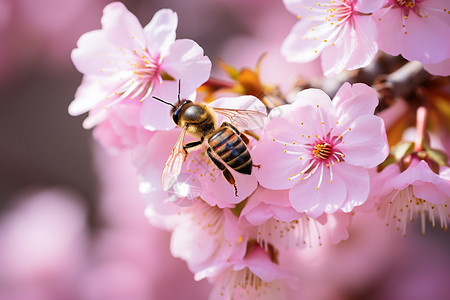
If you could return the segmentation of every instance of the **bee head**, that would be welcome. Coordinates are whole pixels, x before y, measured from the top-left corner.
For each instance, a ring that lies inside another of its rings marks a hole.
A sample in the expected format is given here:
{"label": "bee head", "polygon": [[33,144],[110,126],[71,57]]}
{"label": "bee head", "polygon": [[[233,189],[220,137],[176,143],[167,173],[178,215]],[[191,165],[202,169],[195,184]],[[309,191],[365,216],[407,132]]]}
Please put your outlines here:
{"label": "bee head", "polygon": [[185,105],[189,103],[192,103],[192,101],[188,100],[182,100],[178,105],[174,106],[171,110],[172,117],[175,124],[180,125],[178,124],[180,117],[181,113]]}

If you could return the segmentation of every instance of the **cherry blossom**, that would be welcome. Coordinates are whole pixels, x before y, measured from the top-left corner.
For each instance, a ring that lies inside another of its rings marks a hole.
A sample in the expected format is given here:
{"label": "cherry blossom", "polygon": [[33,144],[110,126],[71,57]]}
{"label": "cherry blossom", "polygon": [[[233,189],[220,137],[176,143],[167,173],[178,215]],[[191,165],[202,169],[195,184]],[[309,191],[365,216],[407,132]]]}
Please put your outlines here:
{"label": "cherry blossom", "polygon": [[277,258],[272,254],[265,251],[255,244],[249,253],[245,258],[238,260],[232,260],[216,264],[196,273],[195,278],[197,280],[207,278],[215,284],[210,296],[210,299],[285,299],[283,280],[289,280],[290,273],[282,269],[272,260]]}
{"label": "cherry blossom", "polygon": [[387,227],[392,227],[406,235],[408,221],[413,221],[415,217],[420,218],[422,234],[425,234],[426,225],[425,220],[427,214],[429,220],[434,228],[437,222],[444,230],[448,230],[448,221],[450,214],[450,168],[444,166],[439,168],[439,174],[433,172],[429,165],[423,160],[413,159],[408,168],[402,172],[398,164],[393,164],[386,167],[374,180],[374,189],[379,191],[379,193],[375,193],[379,208],[382,215],[385,218]]}
{"label": "cherry blossom", "polygon": [[[102,19],[102,29],[89,32],[82,35],[72,53],[72,60],[77,69],[84,74],[83,82],[77,91],[75,98],[69,107],[69,113],[74,116],[90,111],[89,116],[82,125],[86,128],[90,128],[103,121],[106,117],[105,109],[117,103],[125,101],[140,102],[149,102],[154,104],[146,104],[145,111],[149,114],[156,112],[160,115],[161,110],[168,111],[166,107],[151,98],[151,95],[169,99],[176,99],[178,87],[178,80],[182,80],[183,88],[181,92],[185,95],[191,95],[209,76],[211,65],[210,60],[203,54],[203,50],[194,41],[186,39],[175,40],[175,32],[178,20],[176,13],[169,9],[163,9],[157,12],[148,25],[143,28],[135,16],[120,2],[113,2],[105,7]],[[159,121],[142,124],[151,129],[165,129],[169,124]]]}
{"label": "cherry blossom", "polygon": [[290,249],[321,246],[325,238],[326,242],[330,242],[336,244],[348,237],[347,229],[350,223],[350,215],[345,213],[324,214],[315,219],[310,218],[304,213],[300,213],[295,210],[289,202],[289,190],[271,190],[259,187],[248,199],[243,210],[240,214],[240,219],[243,224],[249,223],[258,226],[256,237],[257,242],[267,251],[269,245],[273,245],[280,249]]}
{"label": "cherry blossom", "polygon": [[171,239],[171,251],[173,256],[180,258],[186,261],[191,271],[195,273],[218,262],[224,262],[231,259],[241,259],[245,256],[248,235],[244,230],[239,227],[237,217],[228,209],[220,209],[217,207],[213,207],[201,201],[194,205],[184,210],[177,226],[174,228]]}
{"label": "cherry blossom", "polygon": [[417,60],[423,63],[429,63],[434,64],[450,58],[450,45],[448,41],[450,38],[450,19],[448,2],[444,0],[385,0],[383,7],[372,15],[379,31],[379,37],[377,42],[380,49],[392,55],[396,55],[400,54],[408,60]]}
{"label": "cherry blossom", "polygon": [[284,0],[287,9],[296,15],[299,19],[282,45],[281,51],[288,61],[295,62],[309,62],[320,56],[324,75],[328,77],[338,73],[345,69],[351,70],[367,66],[371,62],[378,50],[376,40],[377,33],[375,22],[371,19],[370,14],[377,10],[382,4],[382,0],[345,0],[325,1],[303,0]]}
{"label": "cherry blossom", "polygon": [[349,213],[355,206],[360,205],[366,201],[369,189],[369,176],[367,170],[380,164],[389,154],[383,119],[372,115],[378,102],[374,90],[363,84],[351,84],[345,83],[339,90],[332,101],[324,92],[311,88],[298,93],[296,100],[293,104],[280,106],[269,114],[270,120],[264,131],[259,144],[252,151],[255,163],[262,165],[256,173],[259,183],[266,188],[275,189],[290,189],[289,197],[292,205],[298,212],[306,212],[309,216],[318,217],[324,212],[331,213],[341,210]]}
{"label": "cherry blossom", "polygon": [[[448,75],[449,52],[449,16],[443,0],[285,0],[271,4],[271,12],[258,6],[257,22],[244,21],[247,32],[245,37],[214,34],[223,44],[207,49],[224,60],[219,65],[228,78],[210,78],[211,62],[197,43],[187,39],[175,39],[179,16],[170,9],[158,10],[146,27],[120,2],[109,3],[104,9],[100,29],[83,34],[71,54],[72,62],[84,76],[68,109],[71,115],[89,114],[82,126],[93,129],[93,136],[108,153],[128,152],[111,160],[98,151],[95,157],[99,167],[101,194],[98,208],[107,224],[101,227],[88,250],[102,259],[91,267],[83,264],[80,291],[85,298],[147,298],[149,290],[157,299],[173,281],[167,281],[167,274],[179,271],[160,255],[160,245],[169,248],[174,261],[187,266],[195,280],[213,284],[210,299],[341,299],[372,292],[376,281],[377,295],[382,295],[387,273],[407,261],[398,260],[406,248],[380,243],[386,225],[406,235],[407,222],[419,218],[425,234],[425,221],[447,230],[450,217],[450,170],[445,151],[449,138],[445,122],[447,82],[424,71],[443,76]],[[205,106],[214,124],[204,137],[191,122],[178,126],[173,117],[174,111],[185,99]],[[278,14],[278,10],[298,16],[297,22],[281,46],[281,54],[287,62],[309,63],[294,72],[295,66],[261,60],[284,36],[279,34],[286,25],[292,26],[296,20]],[[251,155],[251,174],[237,172],[223,160],[237,146]],[[388,142],[394,146],[411,121],[409,116],[418,106],[415,141],[394,147],[390,156]],[[210,139],[224,122],[232,124],[237,132],[213,148]],[[216,15],[207,8],[205,27],[196,21],[193,28],[218,33],[209,21]],[[175,296],[191,289],[177,275]],[[144,229],[147,220],[154,226],[167,231],[153,234]],[[429,147],[434,135],[441,137],[439,150]],[[159,240],[149,248],[148,239]],[[214,155],[215,149],[223,149],[222,155]],[[194,293],[187,298],[205,298]],[[339,276],[345,268],[350,276]],[[250,66],[260,56],[255,69]],[[3,239],[10,243],[10,237],[4,234]],[[129,159],[131,153],[131,164],[121,165]],[[277,27],[272,20],[281,19]],[[15,270],[10,263],[8,272]]]}

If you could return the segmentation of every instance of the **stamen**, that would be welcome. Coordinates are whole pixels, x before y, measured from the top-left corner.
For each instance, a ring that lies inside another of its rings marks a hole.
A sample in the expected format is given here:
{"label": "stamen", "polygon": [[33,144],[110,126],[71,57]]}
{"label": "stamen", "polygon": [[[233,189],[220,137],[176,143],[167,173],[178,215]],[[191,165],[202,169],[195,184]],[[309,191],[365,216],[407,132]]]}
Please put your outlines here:
{"label": "stamen", "polygon": [[290,180],[294,179],[298,177],[299,177],[299,176],[304,174],[306,171],[310,169],[315,162],[316,161],[312,160],[311,161],[308,165],[308,166],[303,169],[303,170],[289,178],[287,179]]}
{"label": "stamen", "polygon": [[317,106],[319,113],[320,118],[322,126],[321,125],[322,129],[322,133],[324,137],[326,134],[325,130],[326,132],[325,124],[322,112],[318,104]]}
{"label": "stamen", "polygon": [[318,185],[317,184],[316,190],[318,190],[322,182],[323,178],[324,164],[321,164],[321,168],[320,173]]}
{"label": "stamen", "polygon": [[[142,48],[142,52],[136,49],[132,50],[120,47],[121,53],[106,53],[103,55],[107,58],[107,62],[110,63],[115,60],[114,68],[107,68],[101,69],[102,73],[115,73],[118,69],[120,73],[120,78],[123,82],[116,87],[105,100],[114,99],[106,105],[107,108],[112,106],[125,99],[133,99],[140,97],[139,101],[141,101],[149,96],[153,90],[154,85],[156,81],[162,82],[162,78],[159,72],[160,61],[154,58],[140,41],[135,40]],[[123,55],[128,55],[124,60]],[[145,90],[145,96],[141,95]]]}
{"label": "stamen", "polygon": [[318,162],[313,169],[313,170],[310,171],[307,176],[303,177],[302,180],[305,180],[312,176],[316,171],[318,168],[320,164]]}
{"label": "stamen", "polygon": [[330,183],[332,183],[333,179],[332,165],[328,165],[327,163],[327,167],[329,168],[330,176]]}
{"label": "stamen", "polygon": [[257,240],[258,244],[267,252],[270,245],[277,245],[277,247],[288,249],[302,248],[308,245],[311,249],[314,246],[322,246],[320,231],[316,220],[310,218],[304,214],[301,218],[288,222],[279,221],[272,218],[258,227]]}
{"label": "stamen", "polygon": [[428,220],[434,228],[436,224],[436,217],[440,219],[440,227],[446,231],[448,228],[448,219],[449,213],[447,204],[433,204],[414,196],[412,186],[409,186],[404,189],[399,191],[394,191],[384,197],[383,203],[381,208],[386,209],[386,226],[390,226],[392,220],[397,223],[396,229],[406,237],[407,221],[413,222],[415,215],[420,216],[421,228],[422,234],[425,234],[426,228],[426,216],[428,213]]}

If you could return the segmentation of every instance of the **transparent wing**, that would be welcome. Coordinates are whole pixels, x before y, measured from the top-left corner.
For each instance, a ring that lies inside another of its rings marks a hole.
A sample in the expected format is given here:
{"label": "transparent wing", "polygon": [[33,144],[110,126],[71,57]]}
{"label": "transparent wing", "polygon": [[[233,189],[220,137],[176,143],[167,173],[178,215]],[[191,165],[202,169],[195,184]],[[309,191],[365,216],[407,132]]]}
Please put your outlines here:
{"label": "transparent wing", "polygon": [[253,130],[264,127],[267,123],[268,119],[267,114],[262,112],[251,110],[232,109],[209,107],[216,112],[229,118],[232,124],[237,126],[240,129],[249,130]]}
{"label": "transparent wing", "polygon": [[163,170],[161,179],[161,183],[163,190],[167,190],[175,183],[178,176],[180,174],[183,162],[185,160],[186,156],[185,152],[183,148],[184,138],[187,131],[187,127],[183,127],[181,132],[165,165]]}

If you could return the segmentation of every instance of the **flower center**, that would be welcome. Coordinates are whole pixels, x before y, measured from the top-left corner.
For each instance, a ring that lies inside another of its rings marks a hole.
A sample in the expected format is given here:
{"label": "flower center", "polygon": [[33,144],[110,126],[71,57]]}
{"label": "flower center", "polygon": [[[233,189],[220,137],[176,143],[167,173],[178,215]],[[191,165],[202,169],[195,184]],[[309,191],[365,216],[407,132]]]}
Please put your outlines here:
{"label": "flower center", "polygon": [[[323,39],[321,43],[316,46],[313,51],[317,53],[329,45],[334,46],[335,42],[339,40],[339,31],[344,27],[345,23],[353,24],[353,17],[354,13],[353,6],[353,0],[336,0],[332,1],[328,1],[317,3],[317,6],[309,6],[302,3],[302,7],[307,15],[303,17],[299,15],[298,18],[318,22],[318,24],[314,23],[312,27],[299,37],[306,40],[314,40],[321,39],[324,32],[330,32],[330,33],[327,39]],[[313,11],[313,15],[309,13]]]}
{"label": "flower center", "polygon": [[[148,51],[143,51],[140,55],[140,57],[133,66],[134,68],[134,74],[136,74],[137,75],[139,79],[141,79],[145,81],[149,81],[153,80],[155,76],[157,76],[159,69],[159,61],[152,56]],[[135,55],[139,57],[139,55],[135,49],[134,51]]]}
{"label": "flower center", "polygon": [[321,144],[317,144],[312,152],[314,156],[314,157],[325,160],[329,158],[331,156],[332,152],[332,146],[329,144],[325,142]]}
{"label": "flower center", "polygon": [[396,0],[399,5],[407,7],[414,7],[415,5],[415,0]]}
{"label": "flower center", "polygon": [[105,57],[110,68],[100,70],[100,72],[109,74],[111,77],[115,76],[114,79],[118,84],[106,98],[109,103],[105,108],[109,107],[125,99],[137,99],[141,101],[150,95],[156,82],[162,83],[162,78],[160,73],[161,58],[153,55],[145,48],[140,50],[134,49],[133,51],[120,47],[120,54],[116,53],[106,53]]}

